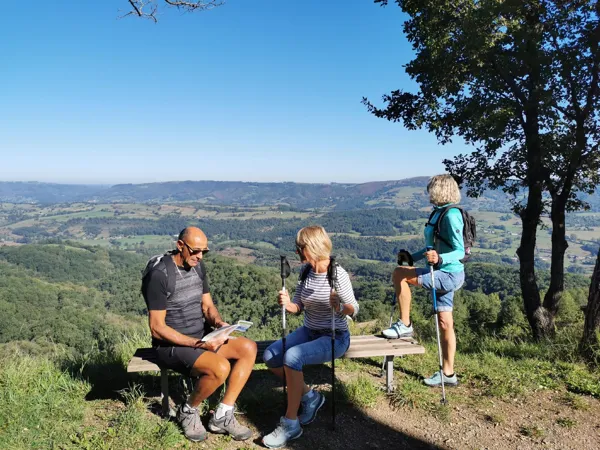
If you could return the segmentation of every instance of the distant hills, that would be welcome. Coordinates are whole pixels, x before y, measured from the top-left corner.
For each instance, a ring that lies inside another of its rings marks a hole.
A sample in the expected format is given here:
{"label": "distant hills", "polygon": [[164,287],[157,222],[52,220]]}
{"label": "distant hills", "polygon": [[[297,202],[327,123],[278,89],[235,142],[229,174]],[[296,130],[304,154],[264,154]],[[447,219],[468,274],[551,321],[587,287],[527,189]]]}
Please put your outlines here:
{"label": "distant hills", "polygon": [[[428,177],[416,177],[401,180],[383,181],[354,184],[331,183],[327,184],[317,184],[286,182],[280,183],[268,183],[221,181],[179,181],[155,183],[106,185],[73,185],[33,182],[0,182],[0,202],[48,204],[82,202],[113,203],[151,203],[196,202],[216,205],[239,206],[279,205],[297,209],[322,208],[344,210],[378,207],[420,208],[428,206],[428,198],[425,191]],[[496,211],[508,211],[510,206],[506,194],[496,191],[487,191],[484,196],[477,199],[464,198],[463,204],[473,209]],[[600,194],[585,198],[592,204],[592,210],[600,211]]]}

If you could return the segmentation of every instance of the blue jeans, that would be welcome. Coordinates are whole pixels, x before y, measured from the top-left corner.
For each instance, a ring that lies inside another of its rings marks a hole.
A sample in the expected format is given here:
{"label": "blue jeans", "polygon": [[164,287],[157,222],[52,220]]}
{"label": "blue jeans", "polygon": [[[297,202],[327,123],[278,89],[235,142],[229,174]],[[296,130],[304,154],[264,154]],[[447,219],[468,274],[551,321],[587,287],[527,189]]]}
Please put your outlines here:
{"label": "blue jeans", "polygon": [[[304,326],[302,326],[288,335],[286,339],[286,350],[284,358],[282,340],[279,340],[270,345],[264,352],[263,359],[266,365],[270,368],[278,368],[284,365],[296,371],[301,371],[304,365],[320,364],[326,362],[331,361],[331,332],[328,330],[312,330]],[[349,347],[350,343],[350,333],[347,331],[337,331],[334,346],[335,359],[339,358],[343,356]]]}
{"label": "blue jeans", "polygon": [[[437,312],[451,312],[453,309],[453,304],[454,292],[462,286],[465,280],[465,275],[464,271],[452,273],[453,272],[444,272],[440,270],[435,270],[434,275],[436,292],[437,308]],[[431,282],[431,278],[430,269],[422,268],[417,268],[418,281],[419,285],[427,289],[431,290],[433,286]]]}

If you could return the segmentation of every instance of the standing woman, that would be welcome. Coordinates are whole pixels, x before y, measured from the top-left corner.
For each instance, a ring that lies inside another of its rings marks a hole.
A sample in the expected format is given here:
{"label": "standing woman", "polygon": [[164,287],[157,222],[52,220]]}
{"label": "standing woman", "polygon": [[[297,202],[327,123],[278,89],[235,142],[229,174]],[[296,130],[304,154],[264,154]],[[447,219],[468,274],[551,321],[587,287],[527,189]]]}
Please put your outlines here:
{"label": "standing woman", "polygon": [[[461,287],[465,280],[464,266],[461,261],[465,256],[463,237],[464,222],[461,211],[451,207],[443,217],[440,228],[440,239],[434,236],[434,231],[440,216],[445,209],[459,203],[461,198],[459,186],[451,175],[445,174],[432,177],[427,185],[427,189],[434,211],[430,221],[426,224],[424,234],[426,246],[435,248],[427,252],[425,247],[409,256],[415,262],[426,258],[428,264],[432,264],[435,270],[434,277],[437,294],[437,309],[439,313],[439,324],[441,332],[441,343],[443,359],[444,385],[457,385],[457,378],[454,372],[454,360],[456,349],[456,339],[453,324],[453,304],[454,292]],[[400,310],[400,320],[381,333],[389,339],[413,336],[413,328],[410,319],[411,293],[409,285],[420,286],[432,290],[430,269],[404,266],[398,266],[393,272],[393,282]],[[429,386],[438,386],[442,383],[440,371],[425,379],[424,383]]]}
{"label": "standing woman", "polygon": [[[322,226],[311,226],[300,229],[296,238],[296,250],[301,260],[305,264],[292,302],[286,290],[279,291],[278,303],[285,306],[287,313],[298,314],[304,311],[304,325],[287,336],[285,356],[281,340],[274,343],[265,350],[263,358],[265,363],[273,373],[282,378],[285,370],[287,385],[287,410],[285,416],[281,418],[274,431],[263,438],[264,445],[270,448],[279,448],[285,446],[287,442],[302,436],[302,426],[312,422],[325,400],[323,395],[311,389],[305,384],[302,370],[304,365],[325,363],[332,360],[331,339],[331,327],[332,307],[335,311],[335,358],[341,358],[350,346],[350,336],[346,316],[357,316],[358,307],[348,273],[341,267],[337,266],[337,282],[335,286],[335,292],[332,296],[327,275],[332,247],[331,240]],[[298,414],[301,405],[303,410]]]}

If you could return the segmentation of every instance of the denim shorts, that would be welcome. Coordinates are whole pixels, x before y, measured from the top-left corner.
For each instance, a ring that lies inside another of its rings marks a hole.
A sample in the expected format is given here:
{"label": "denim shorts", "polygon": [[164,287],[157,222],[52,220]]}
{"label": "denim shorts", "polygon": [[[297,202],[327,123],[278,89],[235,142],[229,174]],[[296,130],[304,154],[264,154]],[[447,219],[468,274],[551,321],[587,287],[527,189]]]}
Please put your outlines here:
{"label": "denim shorts", "polygon": [[[435,270],[434,275],[437,304],[437,312],[451,312],[453,309],[453,304],[454,292],[460,288],[463,284],[465,279],[464,271],[452,273]],[[418,277],[418,284],[423,287],[430,290],[432,289],[432,283],[430,269],[424,268],[417,268],[416,270]]]}
{"label": "denim shorts", "polygon": [[[302,371],[303,365],[308,365],[319,364],[331,361],[331,333],[328,329],[323,331],[310,329],[304,326],[302,326],[288,335],[286,339],[286,349],[284,358],[282,340],[279,340],[270,345],[264,352],[263,359],[266,365],[270,368],[278,368],[284,365],[296,371]],[[349,347],[350,343],[350,334],[348,330],[336,332],[334,348],[335,358],[339,358],[343,356]]]}

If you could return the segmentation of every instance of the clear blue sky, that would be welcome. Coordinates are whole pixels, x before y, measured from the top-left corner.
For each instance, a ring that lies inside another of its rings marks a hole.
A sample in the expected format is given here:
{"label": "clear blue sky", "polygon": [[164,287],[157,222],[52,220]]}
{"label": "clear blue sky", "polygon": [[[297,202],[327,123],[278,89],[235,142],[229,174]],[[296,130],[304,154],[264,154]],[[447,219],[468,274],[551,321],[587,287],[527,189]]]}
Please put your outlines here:
{"label": "clear blue sky", "polygon": [[407,131],[401,126],[371,116],[360,102],[364,95],[375,101],[390,90],[415,88],[401,67],[412,58],[412,51],[402,32],[403,15],[395,3],[383,9],[368,0],[285,0],[228,0],[224,6],[207,12],[182,14],[172,9],[163,11],[158,24],[132,17],[118,20],[119,12],[128,9],[127,0],[4,1],[0,18],[0,181],[28,180],[75,183],[131,183],[189,179],[320,182],[358,182],[395,179],[443,172],[442,159],[465,150],[464,145],[440,146],[427,131]]}

